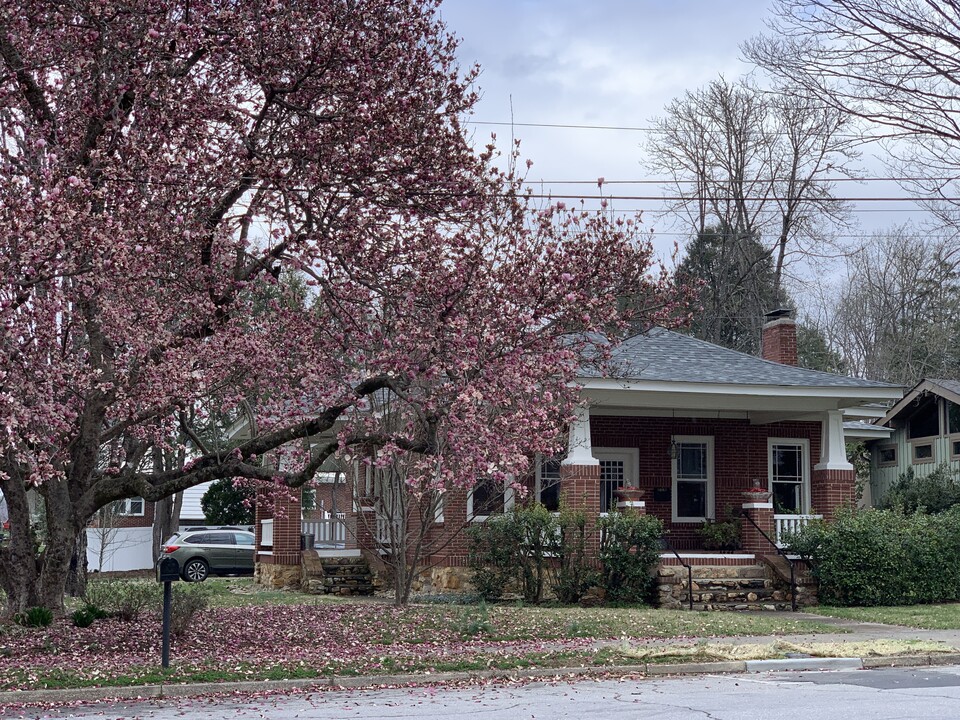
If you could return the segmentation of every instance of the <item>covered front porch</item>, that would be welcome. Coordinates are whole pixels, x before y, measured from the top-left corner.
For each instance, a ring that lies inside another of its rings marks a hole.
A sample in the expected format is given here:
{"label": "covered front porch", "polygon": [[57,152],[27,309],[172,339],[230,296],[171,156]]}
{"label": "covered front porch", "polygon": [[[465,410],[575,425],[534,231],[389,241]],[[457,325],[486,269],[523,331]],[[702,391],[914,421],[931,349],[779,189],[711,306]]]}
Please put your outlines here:
{"label": "covered front porch", "polygon": [[863,417],[869,410],[839,407],[835,391],[823,398],[745,392],[741,385],[734,394],[719,392],[717,388],[692,388],[665,394],[657,389],[631,388],[620,381],[615,389],[601,386],[612,381],[600,380],[584,390],[585,400],[570,428],[568,454],[560,461],[540,463],[536,485],[537,499],[547,505],[565,503],[598,516],[621,507],[658,517],[665,527],[665,555],[711,556],[730,564],[755,562],[756,555],[775,554],[786,536],[814,519],[831,518],[838,508],[855,503],[855,471],[846,458],[843,430],[844,417]]}

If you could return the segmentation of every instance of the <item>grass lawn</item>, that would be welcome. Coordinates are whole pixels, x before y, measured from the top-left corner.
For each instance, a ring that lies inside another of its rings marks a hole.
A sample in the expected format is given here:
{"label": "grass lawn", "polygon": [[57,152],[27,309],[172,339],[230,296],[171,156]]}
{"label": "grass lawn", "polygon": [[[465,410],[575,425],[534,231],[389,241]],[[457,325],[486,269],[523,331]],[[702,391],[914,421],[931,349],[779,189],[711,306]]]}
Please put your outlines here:
{"label": "grass lawn", "polygon": [[824,606],[809,609],[812,612],[824,615],[861,621],[881,623],[926,629],[960,629],[960,604],[941,604],[879,607],[832,607]]}
{"label": "grass lawn", "polygon": [[158,611],[144,612],[136,622],[103,619],[86,628],[75,628],[67,617],[46,628],[26,628],[15,625],[0,626],[0,690],[138,684],[161,681],[174,682],[298,678],[494,668],[551,667],[636,663],[613,647],[626,638],[635,647],[657,638],[683,639],[828,631],[828,626],[792,619],[787,615],[748,616],[729,613],[697,613],[639,608],[580,608],[428,604],[397,608],[376,599],[360,601],[262,590],[246,580],[208,580],[213,595],[211,607],[199,613],[183,636],[174,640],[171,655],[174,666],[165,676],[160,669],[160,620]]}

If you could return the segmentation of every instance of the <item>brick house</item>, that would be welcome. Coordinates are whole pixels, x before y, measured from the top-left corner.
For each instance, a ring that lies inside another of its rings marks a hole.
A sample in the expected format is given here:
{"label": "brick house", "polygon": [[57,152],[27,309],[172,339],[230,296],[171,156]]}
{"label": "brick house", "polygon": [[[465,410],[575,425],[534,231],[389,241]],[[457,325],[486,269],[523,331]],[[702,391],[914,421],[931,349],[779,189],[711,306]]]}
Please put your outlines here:
{"label": "brick house", "polygon": [[[617,507],[618,499],[634,510],[662,518],[670,544],[685,558],[712,557],[719,564],[754,564],[762,555],[774,553],[777,534],[817,516],[831,517],[840,506],[854,502],[855,473],[845,454],[844,423],[875,419],[878,408],[901,398],[901,387],[797,367],[796,325],[782,311],[769,315],[762,337],[762,357],[751,356],[661,328],[627,339],[615,349],[610,369],[604,374],[587,370],[578,380],[584,402],[570,428],[566,457],[536,462],[536,474],[528,480],[532,497],[554,510],[561,501],[585,508],[594,518]],[[431,534],[453,538],[441,552],[425,560],[444,569],[466,565],[466,539],[459,531],[467,522],[477,522],[512,505],[512,492],[480,487],[469,493],[449,492]],[[271,543],[259,562],[277,566],[264,573],[264,581],[278,583],[277,574],[295,575],[299,561],[300,514],[294,500],[272,527]],[[708,521],[719,521],[744,512],[771,538],[762,537],[750,522],[742,522],[741,550],[734,553],[706,553],[699,530]],[[349,537],[342,551],[359,554],[355,536],[368,526],[361,507],[348,513]]]}

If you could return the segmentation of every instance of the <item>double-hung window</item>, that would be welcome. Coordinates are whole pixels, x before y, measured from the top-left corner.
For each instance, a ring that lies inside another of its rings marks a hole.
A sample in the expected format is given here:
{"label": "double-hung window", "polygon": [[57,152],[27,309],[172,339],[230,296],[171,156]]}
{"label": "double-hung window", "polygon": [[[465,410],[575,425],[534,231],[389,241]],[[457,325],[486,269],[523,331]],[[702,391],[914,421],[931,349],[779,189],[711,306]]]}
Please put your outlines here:
{"label": "double-hung window", "polygon": [[514,498],[514,490],[508,485],[504,485],[487,478],[483,478],[469,491],[467,499],[467,521],[486,521],[490,516],[500,515],[512,509]]}
{"label": "double-hung window", "polygon": [[805,439],[787,438],[769,438],[768,443],[769,477],[769,489],[771,493],[775,512],[782,514],[805,514],[810,511],[809,482],[809,441]]}
{"label": "double-hung window", "polygon": [[561,475],[560,470],[561,465],[560,460],[553,458],[541,458],[537,466],[536,485],[536,498],[549,512],[559,512],[560,504]]}
{"label": "double-hung window", "polygon": [[712,436],[674,436],[672,440],[676,448],[676,456],[672,462],[672,495],[673,501],[672,516],[673,522],[702,522],[715,516],[714,507],[714,440]]}

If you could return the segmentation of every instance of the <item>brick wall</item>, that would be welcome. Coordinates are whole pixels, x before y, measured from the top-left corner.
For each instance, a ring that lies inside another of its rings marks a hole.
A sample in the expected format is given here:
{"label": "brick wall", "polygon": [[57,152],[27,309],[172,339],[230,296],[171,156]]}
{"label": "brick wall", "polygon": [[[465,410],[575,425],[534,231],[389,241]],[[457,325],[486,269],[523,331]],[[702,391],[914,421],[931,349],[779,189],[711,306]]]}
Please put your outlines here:
{"label": "brick wall", "polygon": [[314,488],[315,496],[315,508],[311,510],[305,510],[303,514],[305,520],[322,519],[324,512],[350,512],[352,508],[352,494],[349,485],[345,482],[338,483],[321,483]]}
{"label": "brick wall", "polygon": [[646,512],[661,518],[670,533],[671,542],[682,550],[700,547],[699,524],[674,524],[671,519],[672,511],[671,501],[654,500],[653,488],[672,488],[672,462],[668,453],[672,435],[712,436],[714,441],[715,504],[717,519],[725,519],[727,507],[738,510],[743,502],[742,491],[750,487],[753,478],[759,478],[765,487],[769,476],[767,442],[770,437],[801,438],[809,439],[812,504],[818,512],[831,513],[837,493],[818,496],[812,466],[819,460],[821,436],[819,422],[788,422],[753,426],[745,420],[594,416],[591,420],[591,440],[594,447],[639,448],[639,464],[638,473],[640,488],[645,490]]}
{"label": "brick wall", "polygon": [[[768,475],[768,438],[775,437],[807,439],[810,446],[811,500],[815,510],[829,516],[853,495],[853,473],[812,471],[820,457],[820,422],[788,422],[754,426],[745,420],[698,419],[592,416],[591,421],[593,447],[639,449],[638,475],[648,514],[659,516],[670,531],[671,540],[679,549],[695,549],[701,546],[697,523],[674,524],[671,519],[671,502],[654,500],[653,488],[672,488],[671,461],[668,454],[672,435],[713,436],[714,442],[715,506],[718,519],[724,519],[728,507],[736,512],[743,503],[742,491],[750,487],[753,478],[759,478],[766,487]],[[453,490],[446,493],[442,523],[430,523],[426,536],[429,553],[421,562],[422,566],[464,567],[467,563],[467,491]],[[562,490],[570,504],[584,506],[595,515],[599,513],[599,468],[594,466],[564,466]],[[371,544],[365,526],[373,528],[371,513],[368,519],[357,519],[357,531],[368,548]],[[288,514],[287,521],[298,525],[291,534],[299,539],[299,507]],[[279,549],[275,544],[273,562],[278,562]],[[279,520],[274,532],[279,537],[282,524]],[[262,513],[258,503],[258,521]]]}
{"label": "brick wall", "polygon": [[[144,515],[113,515],[110,519],[110,527],[117,528],[125,528],[152,527],[154,521],[155,507],[155,503],[151,502],[144,502]],[[90,524],[91,528],[99,525],[95,515]]]}

